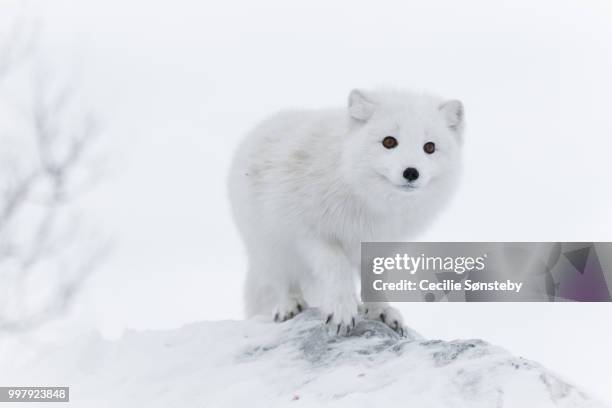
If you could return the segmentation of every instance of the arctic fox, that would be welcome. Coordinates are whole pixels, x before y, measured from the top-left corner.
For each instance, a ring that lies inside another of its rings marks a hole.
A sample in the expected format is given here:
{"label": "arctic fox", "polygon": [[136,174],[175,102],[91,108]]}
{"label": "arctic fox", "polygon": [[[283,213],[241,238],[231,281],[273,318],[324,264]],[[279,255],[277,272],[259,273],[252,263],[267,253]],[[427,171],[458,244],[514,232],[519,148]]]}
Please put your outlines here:
{"label": "arctic fox", "polygon": [[356,291],[361,241],[397,241],[413,237],[424,229],[449,199],[458,182],[464,121],[463,104],[456,100],[444,100],[429,95],[390,90],[361,91],[355,89],[349,94],[348,108],[332,110],[301,110],[278,113],[257,126],[239,146],[230,171],[229,187],[233,213],[246,246],[249,262],[245,293],[247,315],[271,313],[275,321],[286,321],[306,308],[307,287],[319,300],[318,304],[334,333],[348,334],[360,314],[367,319],[379,319],[398,332],[403,333],[403,321],[399,312],[385,303],[360,304]]}

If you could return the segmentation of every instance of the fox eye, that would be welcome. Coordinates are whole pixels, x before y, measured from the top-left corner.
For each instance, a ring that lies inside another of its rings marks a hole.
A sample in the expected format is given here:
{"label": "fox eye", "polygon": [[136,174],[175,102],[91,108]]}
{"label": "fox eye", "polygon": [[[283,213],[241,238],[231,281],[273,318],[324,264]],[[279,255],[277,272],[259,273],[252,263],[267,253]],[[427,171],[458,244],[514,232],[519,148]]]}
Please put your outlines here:
{"label": "fox eye", "polygon": [[386,136],[382,141],[382,143],[385,148],[390,149],[395,148],[398,144],[397,140],[394,137],[390,136]]}
{"label": "fox eye", "polygon": [[424,144],[423,148],[426,154],[433,154],[435,151],[435,143],[431,142],[428,142]]}

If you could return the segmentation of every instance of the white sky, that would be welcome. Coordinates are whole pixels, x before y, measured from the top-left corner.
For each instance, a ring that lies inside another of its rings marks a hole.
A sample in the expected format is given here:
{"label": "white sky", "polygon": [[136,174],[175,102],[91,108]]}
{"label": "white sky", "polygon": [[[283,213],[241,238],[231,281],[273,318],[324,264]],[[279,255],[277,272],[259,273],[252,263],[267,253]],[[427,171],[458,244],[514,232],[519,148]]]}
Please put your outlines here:
{"label": "white sky", "polygon": [[[105,148],[113,167],[105,183],[82,202],[83,211],[116,238],[115,254],[91,281],[62,327],[71,332],[94,328],[115,337],[126,328],[169,328],[197,320],[241,318],[245,258],[231,219],[225,191],[225,177],[231,155],[241,136],[262,117],[280,108],[341,106],[352,88],[385,85],[429,90],[464,102],[467,114],[466,174],[458,197],[422,240],[456,241],[612,241],[612,123],[609,110],[612,91],[612,6],[607,0],[565,1],[366,1],[220,1],[57,0],[30,4],[28,14],[39,16],[44,23],[43,39],[49,65],[78,67],[86,93],[107,125]],[[401,304],[407,323],[426,336],[444,338],[481,337],[541,363],[612,402],[612,334],[609,304]],[[16,1],[0,1],[2,8]]]}

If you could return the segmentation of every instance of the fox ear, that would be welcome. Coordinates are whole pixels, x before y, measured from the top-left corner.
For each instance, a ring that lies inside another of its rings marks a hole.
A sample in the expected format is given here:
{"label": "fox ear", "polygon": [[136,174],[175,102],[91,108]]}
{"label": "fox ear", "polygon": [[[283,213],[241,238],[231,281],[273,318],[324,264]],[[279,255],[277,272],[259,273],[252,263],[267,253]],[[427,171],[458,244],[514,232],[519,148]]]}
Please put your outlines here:
{"label": "fox ear", "polygon": [[446,121],[447,125],[450,129],[458,132],[462,131],[464,123],[464,111],[463,104],[458,100],[450,100],[440,105],[439,110],[443,115]]}
{"label": "fox ear", "polygon": [[348,110],[351,117],[356,120],[364,122],[370,119],[370,118],[374,112],[375,105],[367,98],[362,91],[356,89],[351,91],[349,95],[348,106]]}

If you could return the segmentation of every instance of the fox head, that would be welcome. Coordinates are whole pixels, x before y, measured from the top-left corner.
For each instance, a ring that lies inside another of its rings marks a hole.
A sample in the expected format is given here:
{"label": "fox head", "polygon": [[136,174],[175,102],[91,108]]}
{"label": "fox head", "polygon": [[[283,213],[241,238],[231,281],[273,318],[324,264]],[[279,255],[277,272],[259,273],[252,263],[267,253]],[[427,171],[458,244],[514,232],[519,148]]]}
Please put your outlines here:
{"label": "fox head", "polygon": [[444,100],[436,97],[397,91],[368,91],[354,90],[349,95],[348,111],[349,131],[344,141],[343,152],[344,173],[355,190],[365,193],[369,200],[382,207],[427,197],[444,199],[443,194],[454,189],[460,171],[461,149],[464,126],[464,106],[459,100]]}

